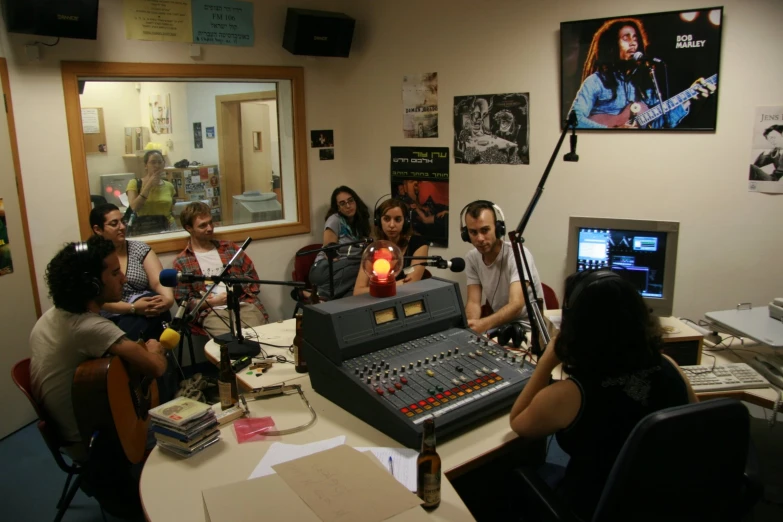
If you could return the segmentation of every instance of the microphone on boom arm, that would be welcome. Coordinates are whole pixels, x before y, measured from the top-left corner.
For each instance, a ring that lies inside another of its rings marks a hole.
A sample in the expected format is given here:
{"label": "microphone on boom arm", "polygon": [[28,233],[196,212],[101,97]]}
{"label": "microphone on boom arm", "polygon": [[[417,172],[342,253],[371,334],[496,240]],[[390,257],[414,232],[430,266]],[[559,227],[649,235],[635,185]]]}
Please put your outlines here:
{"label": "microphone on boom arm", "polygon": [[435,267],[441,269],[448,269],[453,272],[462,272],[465,268],[465,261],[463,258],[455,257],[450,260],[446,260],[439,256],[422,257],[414,256],[407,256],[402,259],[413,260],[423,260],[424,262],[409,267],[404,270],[406,274],[410,273],[417,266]]}

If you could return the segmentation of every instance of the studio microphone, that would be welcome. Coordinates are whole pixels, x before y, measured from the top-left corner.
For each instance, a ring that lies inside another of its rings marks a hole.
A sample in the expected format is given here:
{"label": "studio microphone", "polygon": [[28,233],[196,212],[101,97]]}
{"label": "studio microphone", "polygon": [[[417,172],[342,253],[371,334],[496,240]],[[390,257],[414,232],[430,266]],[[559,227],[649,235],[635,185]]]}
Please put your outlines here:
{"label": "studio microphone", "polygon": [[570,137],[570,152],[564,155],[563,160],[569,162],[578,162],[580,157],[576,154],[577,142],[577,135],[573,132]]}
{"label": "studio microphone", "polygon": [[663,60],[658,58],[645,56],[642,52],[637,52],[632,55],[632,60],[640,64],[647,65],[653,65],[657,64],[664,63]]}
{"label": "studio microphone", "polygon": [[417,266],[435,267],[441,269],[448,269],[453,272],[462,272],[465,268],[465,261],[463,258],[455,257],[450,260],[446,260],[439,256],[428,257],[424,262],[409,267],[405,269],[406,273],[413,270]]}
{"label": "studio microphone", "polygon": [[179,330],[183,325],[185,313],[187,312],[187,304],[188,300],[187,299],[183,299],[170,325],[172,329]]}
{"label": "studio microphone", "polygon": [[207,282],[212,282],[211,276],[192,274],[179,272],[174,269],[163,269],[160,273],[159,280],[162,285],[168,287],[175,287],[180,283]]}

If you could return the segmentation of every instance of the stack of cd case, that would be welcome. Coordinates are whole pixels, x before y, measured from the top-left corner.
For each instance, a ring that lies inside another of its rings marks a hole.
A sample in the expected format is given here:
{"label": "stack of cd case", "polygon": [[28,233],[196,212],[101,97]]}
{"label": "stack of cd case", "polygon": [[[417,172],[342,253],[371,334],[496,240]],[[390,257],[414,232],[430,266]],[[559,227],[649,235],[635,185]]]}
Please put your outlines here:
{"label": "stack of cd case", "polygon": [[158,445],[163,449],[178,456],[187,458],[201,451],[207,447],[217,442],[220,438],[219,424],[214,412],[209,405],[184,397],[180,397],[150,410],[151,422],[151,427]]}

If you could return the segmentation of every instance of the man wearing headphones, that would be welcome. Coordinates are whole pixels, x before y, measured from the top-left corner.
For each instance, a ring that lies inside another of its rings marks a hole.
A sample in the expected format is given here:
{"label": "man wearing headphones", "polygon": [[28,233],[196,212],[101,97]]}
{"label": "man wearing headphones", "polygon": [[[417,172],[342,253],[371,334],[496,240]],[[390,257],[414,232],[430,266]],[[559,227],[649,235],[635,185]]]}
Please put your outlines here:
{"label": "man wearing headphones", "polygon": [[167,364],[163,349],[157,340],[148,340],[145,346],[127,338],[124,332],[112,322],[100,315],[100,308],[105,303],[117,302],[121,300],[125,278],[112,242],[96,234],[83,243],[69,243],[47,265],[46,280],[54,306],[45,312],[34,326],[30,338],[31,357],[30,372],[33,395],[53,419],[65,445],[63,449],[76,461],[83,462],[87,456],[87,444],[80,436],[72,404],[71,387],[76,369],[82,362],[107,355],[116,355],[148,376],[159,377],[164,374]]}
{"label": "man wearing headphones", "polygon": [[[517,347],[521,342],[525,330],[530,328],[519,276],[516,266],[511,243],[502,239],[505,233],[505,220],[501,209],[490,201],[478,200],[467,205],[461,212],[461,224],[461,236],[463,241],[471,243],[475,248],[465,255],[468,294],[466,312],[469,327],[476,332],[483,332],[500,327],[507,333],[499,335],[502,345],[512,338]],[[537,295],[544,296],[538,273],[529,250],[525,247],[525,252],[532,275],[527,273],[525,279],[526,288],[533,282]],[[490,307],[491,311],[485,317],[481,317],[484,302]]]}

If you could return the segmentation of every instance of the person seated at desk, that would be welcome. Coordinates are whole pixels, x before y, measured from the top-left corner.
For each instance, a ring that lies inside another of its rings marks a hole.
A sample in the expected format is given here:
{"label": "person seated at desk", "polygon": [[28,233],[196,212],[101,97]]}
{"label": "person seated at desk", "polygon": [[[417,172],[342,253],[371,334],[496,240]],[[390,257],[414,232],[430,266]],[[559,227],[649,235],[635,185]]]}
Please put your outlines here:
{"label": "person seated at desk", "polygon": [[[210,207],[202,202],[193,202],[186,207],[179,216],[183,228],[190,234],[190,239],[184,250],[179,253],[173,263],[173,268],[179,272],[196,275],[219,275],[239,249],[234,242],[213,239],[213,220]],[[200,311],[200,317],[203,328],[213,337],[230,332],[227,305],[226,284],[220,283],[214,287],[212,294],[206,299]],[[249,327],[259,326],[268,323],[269,318],[258,296],[261,288],[256,284],[243,284],[240,299],[240,317],[244,326]],[[179,283],[176,288],[175,297],[178,303],[187,298],[189,309],[195,308],[206,290],[205,282],[195,282],[193,283]],[[226,273],[235,277],[258,279],[253,263],[247,254],[243,253]]]}
{"label": "person seated at desk", "polygon": [[[519,330],[514,336],[521,342],[525,330],[530,328],[527,312],[511,243],[502,239],[505,232],[505,223],[501,209],[490,201],[478,200],[464,206],[460,216],[462,239],[476,247],[465,255],[468,297],[465,309],[469,327],[476,332],[483,332],[499,327],[514,328]],[[531,252],[523,246],[531,274],[525,274],[525,287],[529,289],[531,281],[535,286],[536,294],[543,298],[543,290]]]}
{"label": "person seated at desk", "polygon": [[167,231],[175,226],[172,210],[177,192],[173,184],[162,178],[165,162],[162,152],[157,150],[149,150],[144,154],[143,159],[145,174],[141,179],[131,179],[126,188],[131,214],[136,214],[129,232],[133,236]]}
{"label": "person seated at desk", "polygon": [[[323,236],[323,245],[350,243],[370,236],[369,210],[367,206],[353,189],[346,186],[338,186],[332,193],[330,200],[330,207],[326,215]],[[333,260],[334,295],[330,295],[329,264],[325,252],[319,252],[309,272],[309,278],[312,284],[317,287],[320,295],[329,299],[336,299],[352,294],[360,268],[360,260],[361,248],[355,246],[355,253],[359,255],[350,257],[352,247],[346,247],[337,252],[342,256]]]}
{"label": "person seated at desk", "polygon": [[[630,432],[643,417],[658,410],[697,401],[690,384],[673,361],[661,353],[662,343],[658,319],[651,315],[636,288],[609,270],[577,272],[567,278],[560,333],[548,346],[540,358],[532,376],[513,406],[510,415],[510,427],[521,437],[535,438],[556,434],[558,444],[571,457],[564,475],[554,490],[564,498],[574,512],[585,520],[591,519],[613,465]],[[549,384],[552,371],[561,363],[569,378]]]}
{"label": "person seated at desk", "polygon": [[[88,442],[81,437],[74,412],[71,390],[76,369],[85,361],[110,355],[120,357],[125,363],[135,367],[143,374],[152,377],[162,377],[167,367],[164,350],[157,340],[149,340],[143,345],[129,338],[117,325],[100,315],[101,306],[120,301],[126,280],[112,242],[95,235],[83,243],[70,243],[57,253],[47,266],[46,281],[54,306],[45,312],[36,323],[30,335],[30,377],[33,396],[52,419],[64,445],[63,451],[77,462],[87,465],[82,483],[100,489],[103,483],[114,487],[126,480],[127,496],[138,501],[138,484],[130,479],[130,471],[126,466],[117,465],[103,455],[89,459]],[[111,498],[116,499],[121,492],[109,491]],[[99,492],[94,492],[103,506]]]}
{"label": "person seated at desk", "polygon": [[142,339],[159,339],[164,328],[162,323],[171,321],[170,309],[174,304],[173,290],[160,284],[159,275],[162,270],[162,264],[157,256],[146,243],[126,239],[126,226],[119,208],[112,204],[104,204],[93,209],[90,214],[90,225],[94,233],[112,242],[120,262],[121,268],[126,277],[126,282],[123,287],[122,298],[119,302],[106,303],[102,306],[101,314],[114,322],[133,340]]}
{"label": "person seated at desk", "polygon": [[[401,249],[404,257],[428,257],[428,243],[420,236],[413,235],[408,207],[401,200],[395,199],[387,199],[375,210],[374,227],[374,236],[376,240],[385,240],[393,243]],[[408,274],[402,271],[398,274],[396,284],[400,285],[420,280],[426,271],[422,260],[414,260],[406,259],[403,264],[403,269],[410,269]],[[359,270],[353,294],[358,295],[369,292],[369,279],[365,271]]]}

